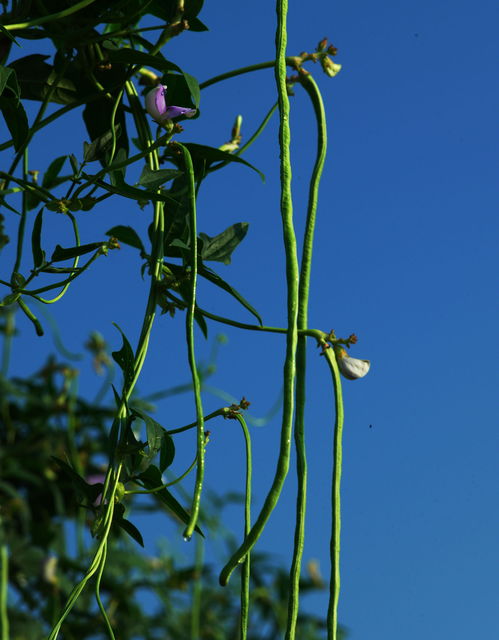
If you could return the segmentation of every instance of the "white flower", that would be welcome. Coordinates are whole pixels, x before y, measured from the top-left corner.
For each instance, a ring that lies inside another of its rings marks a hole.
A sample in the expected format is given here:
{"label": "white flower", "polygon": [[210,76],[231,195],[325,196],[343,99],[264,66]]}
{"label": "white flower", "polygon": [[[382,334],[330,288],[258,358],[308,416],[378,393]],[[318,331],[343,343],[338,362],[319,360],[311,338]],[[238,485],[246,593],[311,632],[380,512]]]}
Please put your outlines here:
{"label": "white flower", "polygon": [[364,377],[369,372],[370,366],[370,361],[354,358],[349,356],[344,348],[335,344],[334,349],[336,356],[339,369],[342,375],[349,380],[353,380]]}

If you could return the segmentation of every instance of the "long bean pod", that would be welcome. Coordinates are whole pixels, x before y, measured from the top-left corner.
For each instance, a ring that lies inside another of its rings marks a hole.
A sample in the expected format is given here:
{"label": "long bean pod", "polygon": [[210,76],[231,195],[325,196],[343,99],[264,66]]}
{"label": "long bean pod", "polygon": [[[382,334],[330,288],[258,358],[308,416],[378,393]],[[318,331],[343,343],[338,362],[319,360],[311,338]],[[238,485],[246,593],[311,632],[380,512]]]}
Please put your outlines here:
{"label": "long bean pod", "polygon": [[[307,465],[305,435],[306,371],[306,335],[299,333],[297,351],[296,407],[294,437],[295,441],[298,489],[297,494],[295,532],[293,557],[290,575],[286,640],[294,640],[299,608],[299,584],[304,544],[307,489]],[[302,252],[299,287],[298,332],[306,330],[308,326],[308,306],[313,245],[318,199],[318,191],[327,149],[327,131],[324,107],[320,92],[311,75],[303,75],[302,83],[311,98],[317,122],[317,153],[310,182],[305,233]]]}
{"label": "long bean pod", "polygon": [[286,31],[287,0],[277,0],[276,8],[277,16],[275,77],[278,91],[280,122],[279,131],[281,196],[280,201],[284,244],[286,261],[287,307],[288,322],[284,371],[283,412],[279,454],[274,479],[259,515],[243,542],[231,557],[222,570],[219,579],[222,585],[226,584],[235,568],[252,548],[261,534],[280,496],[289,468],[291,435],[294,406],[294,388],[296,365],[298,281],[298,265],[294,227],[291,188],[290,136],[289,115],[289,102],[286,85],[286,60],[285,56],[287,36]]}

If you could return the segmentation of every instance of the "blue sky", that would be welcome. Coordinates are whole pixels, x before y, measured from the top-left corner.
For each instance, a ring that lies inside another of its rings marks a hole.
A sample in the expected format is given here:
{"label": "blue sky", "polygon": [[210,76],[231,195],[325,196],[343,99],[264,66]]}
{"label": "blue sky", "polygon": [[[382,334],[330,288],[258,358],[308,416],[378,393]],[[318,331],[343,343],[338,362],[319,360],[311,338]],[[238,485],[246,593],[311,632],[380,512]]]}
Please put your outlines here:
{"label": "blue sky", "polygon": [[[496,333],[497,155],[492,133],[496,129],[498,96],[492,85],[498,11],[490,0],[474,6],[462,1],[385,2],[317,3],[312,11],[299,2],[290,2],[288,53],[310,52],[325,35],[336,45],[343,70],[334,80],[325,77],[318,66],[311,68],[323,92],[329,123],[330,146],[321,189],[311,295],[310,327],[360,336],[352,355],[373,360],[370,374],[363,380],[344,384],[346,411],[344,451],[341,620],[350,628],[352,640],[389,640],[494,638],[498,635],[497,460],[499,438],[494,378],[497,349]],[[199,229],[212,236],[236,221],[249,221],[251,230],[229,265],[218,270],[260,310],[267,325],[285,325],[284,265],[279,213],[277,118],[245,157],[267,175],[265,185],[247,168],[233,165],[204,184],[199,201]],[[91,329],[98,329],[115,349],[120,339],[111,322],[118,322],[132,341],[136,339],[148,288],[140,279],[140,261],[132,249],[123,248],[99,263],[89,277],[76,282],[59,304],[51,308],[68,348],[78,352]],[[269,2],[237,3],[222,0],[208,3],[200,16],[211,31],[187,34],[170,42],[163,54],[202,81],[223,71],[273,58],[274,12]],[[316,558],[327,577],[333,416],[331,388],[325,365],[311,342],[309,352],[307,425],[310,474],[309,512],[305,558]],[[211,339],[221,330],[226,336],[211,383],[238,398],[245,394],[255,415],[264,415],[280,394],[284,341],[280,336],[247,334],[235,329],[212,326]],[[263,71],[208,88],[202,94],[200,119],[186,122],[182,139],[218,146],[228,140],[234,116],[243,114],[243,136],[249,137],[274,101],[273,71]],[[183,338],[183,318],[159,318],[140,389],[147,394],[189,379]],[[303,228],[308,181],[315,151],[314,120],[306,97],[298,86],[292,102],[293,187],[298,238]],[[213,435],[207,452],[207,483],[221,492],[242,486],[243,437],[231,423],[210,424]],[[255,468],[254,513],[258,511],[273,476],[281,421],[276,416],[264,427],[253,427]],[[53,154],[81,153],[82,129],[70,116],[43,133],[30,151],[32,168],[44,169]],[[281,501],[263,535],[260,547],[288,559],[293,534],[294,472],[292,467]],[[115,224],[133,224],[145,235],[149,212],[108,205],[81,217],[83,242],[98,240]],[[30,372],[53,347],[49,338],[37,339],[20,318],[21,340],[15,345],[13,371]],[[170,428],[194,420],[194,404],[186,394],[158,404],[157,419]],[[251,321],[229,298],[201,286],[201,305],[220,314]],[[163,516],[144,530],[148,552],[153,552],[157,529],[173,534]],[[192,459],[193,434],[179,448],[179,471]],[[82,389],[89,393],[97,384],[86,360],[80,376]],[[326,594],[305,603],[315,611],[326,611]],[[220,398],[204,393],[206,413],[220,407]],[[198,353],[206,358],[211,344],[198,336]],[[5,250],[0,257],[2,271],[11,265],[12,254]],[[229,525],[242,528],[241,513],[229,513]],[[54,246],[65,220],[54,220]]]}

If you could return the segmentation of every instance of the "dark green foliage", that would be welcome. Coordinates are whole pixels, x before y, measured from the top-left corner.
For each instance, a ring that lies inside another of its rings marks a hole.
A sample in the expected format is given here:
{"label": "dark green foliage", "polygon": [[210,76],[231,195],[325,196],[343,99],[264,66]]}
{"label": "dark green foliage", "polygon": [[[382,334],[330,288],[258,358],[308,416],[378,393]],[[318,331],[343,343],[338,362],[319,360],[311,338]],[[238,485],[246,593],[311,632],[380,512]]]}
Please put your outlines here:
{"label": "dark green foliage", "polygon": [[[97,513],[96,501],[102,489],[102,468],[95,461],[104,448],[114,408],[92,405],[76,395],[71,385],[77,371],[52,359],[37,373],[23,380],[0,379],[2,406],[0,421],[0,498],[2,505],[2,540],[9,545],[9,584],[13,598],[9,610],[10,631],[12,640],[30,640],[46,636],[54,614],[86,567],[88,551],[67,546],[66,535],[73,536],[74,525],[86,531],[84,548],[88,543],[88,531]],[[108,603],[112,622],[122,640],[191,640],[192,596],[194,585],[199,583],[202,589],[201,640],[238,639],[239,596],[237,583],[227,588],[219,588],[216,576],[218,567],[209,565],[203,567],[182,563],[173,553],[158,549],[153,556],[141,553],[136,544],[151,546],[151,540],[144,541],[138,527],[125,516],[130,501],[126,498],[115,510],[106,568],[101,585],[102,599]],[[250,640],[278,640],[282,637],[287,606],[287,571],[269,556],[255,553],[252,559],[251,616]],[[64,627],[64,637],[73,640],[90,640],[107,638],[90,587],[82,595]],[[203,521],[209,536],[227,536],[227,544],[232,547],[232,537],[224,532],[221,510],[226,502],[241,499],[232,495],[224,498],[211,496],[205,506]],[[314,615],[302,614],[298,627],[299,640],[321,640],[324,636],[324,621]],[[166,489],[152,496],[183,522],[189,517],[174,495]],[[137,478],[144,486],[153,488],[161,483],[161,472],[151,466]],[[304,593],[325,587],[315,570],[302,584]],[[163,429],[156,422],[153,431]]]}

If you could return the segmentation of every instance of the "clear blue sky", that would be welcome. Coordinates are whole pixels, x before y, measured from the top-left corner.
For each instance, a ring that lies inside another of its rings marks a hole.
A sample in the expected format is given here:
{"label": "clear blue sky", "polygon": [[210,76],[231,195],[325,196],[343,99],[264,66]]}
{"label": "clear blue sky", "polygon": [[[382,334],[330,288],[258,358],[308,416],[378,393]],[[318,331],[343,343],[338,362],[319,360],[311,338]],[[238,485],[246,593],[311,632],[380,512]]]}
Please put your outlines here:
{"label": "clear blue sky", "polygon": [[[496,46],[498,9],[490,0],[473,5],[462,0],[385,2],[290,3],[288,53],[310,52],[325,35],[336,45],[343,70],[332,80],[312,67],[324,96],[330,127],[330,146],[321,190],[309,326],[360,337],[351,354],[372,360],[372,370],[364,380],[345,384],[346,420],[344,449],[341,621],[350,628],[352,640],[489,639],[498,637],[498,426],[495,376],[497,369],[497,142]],[[237,220],[250,222],[249,235],[234,255],[232,266],[218,268],[254,304],[269,325],[285,324],[283,255],[278,204],[278,157],[275,121],[245,156],[266,174],[266,184],[245,167],[234,166],[206,181],[199,199],[199,229],[213,236]],[[140,261],[133,250],[125,248],[97,264],[93,275],[76,283],[54,309],[67,347],[78,352],[91,329],[98,329],[115,349],[120,341],[112,322],[119,322],[131,340],[136,340],[147,288],[139,273]],[[164,54],[201,81],[226,70],[274,58],[274,19],[272,2],[237,3],[223,0],[208,2],[200,16],[211,31],[185,34],[169,44]],[[311,342],[309,352],[308,450],[310,469],[309,514],[305,558],[316,558],[327,577],[333,416],[331,388],[325,365]],[[284,341],[280,336],[254,335],[213,325],[211,337],[221,330],[228,336],[211,383],[236,397],[249,397],[254,415],[265,415],[280,393]],[[275,99],[272,71],[260,71],[204,90],[199,119],[186,122],[182,139],[218,146],[228,140],[235,115],[244,115],[243,135],[249,137]],[[183,337],[183,318],[159,318],[140,390],[149,393],[189,379]],[[314,123],[308,100],[298,86],[292,104],[295,215],[298,235],[303,227],[308,180],[315,150]],[[243,486],[241,435],[231,422],[210,425],[213,435],[207,452],[207,483],[221,492]],[[277,416],[264,427],[253,429],[255,466],[255,514],[262,503],[274,471],[280,424]],[[44,170],[52,154],[81,153],[82,132],[70,116],[40,138],[40,146],[31,150],[32,167]],[[281,500],[260,545],[287,558],[293,535],[294,473],[292,468]],[[149,212],[109,206],[81,216],[83,243],[100,239],[116,223],[136,225],[145,235]],[[48,338],[37,339],[20,318],[21,339],[15,348],[14,371],[30,372],[52,346]],[[194,420],[194,404],[186,394],[158,405],[157,419],[169,428]],[[203,307],[243,320],[249,319],[239,307],[206,286],[199,290]],[[152,554],[158,529],[170,535],[171,527],[163,516],[145,529],[146,549]],[[185,435],[186,449],[179,445],[179,471],[192,456],[193,436]],[[80,372],[82,389],[96,387],[88,361]],[[305,604],[315,611],[326,611],[326,594]],[[205,392],[206,412],[219,408],[221,400]],[[229,524],[242,529],[242,514],[232,513]],[[2,271],[11,265],[11,253],[1,253]],[[198,351],[202,357],[210,350],[198,335]]]}

